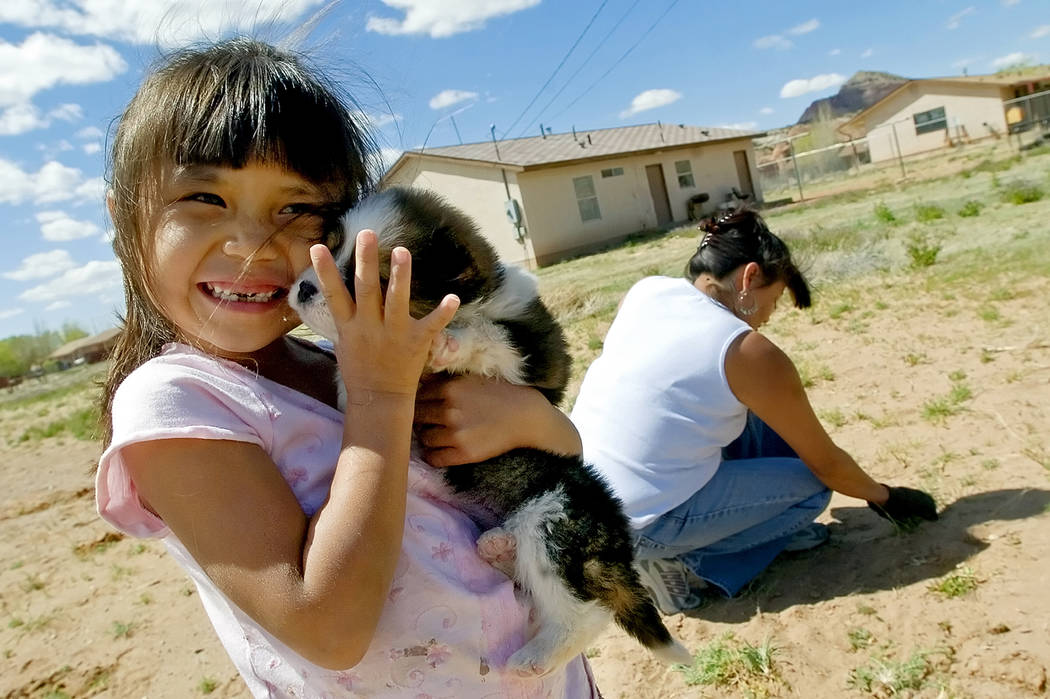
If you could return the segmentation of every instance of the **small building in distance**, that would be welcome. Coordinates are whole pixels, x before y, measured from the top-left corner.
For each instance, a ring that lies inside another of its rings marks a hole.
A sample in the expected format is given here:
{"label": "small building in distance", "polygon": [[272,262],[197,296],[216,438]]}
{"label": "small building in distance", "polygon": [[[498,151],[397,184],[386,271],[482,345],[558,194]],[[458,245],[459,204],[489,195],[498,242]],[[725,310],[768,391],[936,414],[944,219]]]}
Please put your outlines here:
{"label": "small building in distance", "polygon": [[866,138],[872,163],[929,151],[952,145],[1002,137],[1040,125],[1046,128],[1050,113],[1050,66],[1003,71],[992,75],[959,76],[909,80],[893,91],[839,127],[839,131],[850,138]]}
{"label": "small building in distance", "polygon": [[504,261],[530,267],[540,266],[613,244],[635,233],[665,229],[690,218],[690,202],[707,197],[705,214],[731,196],[734,189],[754,200],[761,200],[751,139],[763,133],[732,129],[656,123],[634,126],[583,131],[415,150],[404,152],[384,176],[381,184],[419,187],[440,194],[473,219]]}
{"label": "small building in distance", "polygon": [[95,363],[106,359],[116,342],[120,329],[112,328],[97,334],[72,341],[61,346],[51,353],[47,359],[58,362],[60,366],[68,367],[76,363]]}

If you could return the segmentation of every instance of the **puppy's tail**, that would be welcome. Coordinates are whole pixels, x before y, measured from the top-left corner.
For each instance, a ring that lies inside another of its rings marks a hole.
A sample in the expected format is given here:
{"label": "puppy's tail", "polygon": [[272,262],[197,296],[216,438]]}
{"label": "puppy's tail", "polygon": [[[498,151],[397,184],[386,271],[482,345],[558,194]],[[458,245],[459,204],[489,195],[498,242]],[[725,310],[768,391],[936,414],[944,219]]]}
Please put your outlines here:
{"label": "puppy's tail", "polygon": [[609,586],[612,593],[607,599],[611,604],[616,623],[625,631],[653,653],[658,659],[669,664],[679,663],[689,665],[693,662],[692,654],[677,640],[673,637],[662,621],[661,617],[647,592],[638,579],[633,568],[628,567],[621,574],[616,582]]}

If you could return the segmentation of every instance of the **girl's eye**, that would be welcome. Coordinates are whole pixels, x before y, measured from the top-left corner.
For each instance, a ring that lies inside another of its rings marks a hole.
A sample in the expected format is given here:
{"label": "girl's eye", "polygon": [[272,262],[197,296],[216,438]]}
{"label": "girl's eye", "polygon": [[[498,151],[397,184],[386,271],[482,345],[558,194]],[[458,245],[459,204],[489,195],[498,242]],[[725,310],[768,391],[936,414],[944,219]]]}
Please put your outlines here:
{"label": "girl's eye", "polygon": [[198,192],[185,197],[186,200],[199,202],[212,205],[225,207],[225,201],[219,196],[211,193],[203,192]]}
{"label": "girl's eye", "polygon": [[280,210],[280,214],[288,214],[297,216],[320,215],[320,208],[318,205],[309,203],[296,203],[287,205]]}

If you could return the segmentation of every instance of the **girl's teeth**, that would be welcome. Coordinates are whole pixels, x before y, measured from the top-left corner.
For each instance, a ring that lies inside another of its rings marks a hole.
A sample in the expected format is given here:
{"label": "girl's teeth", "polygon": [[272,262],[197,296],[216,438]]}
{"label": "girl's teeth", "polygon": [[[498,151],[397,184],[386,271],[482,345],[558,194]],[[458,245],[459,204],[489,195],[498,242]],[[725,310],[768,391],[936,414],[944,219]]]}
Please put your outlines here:
{"label": "girl's teeth", "polygon": [[207,287],[210,294],[219,299],[234,302],[247,302],[262,303],[270,301],[278,291],[276,289],[268,292],[260,293],[240,293],[223,290],[209,284]]}

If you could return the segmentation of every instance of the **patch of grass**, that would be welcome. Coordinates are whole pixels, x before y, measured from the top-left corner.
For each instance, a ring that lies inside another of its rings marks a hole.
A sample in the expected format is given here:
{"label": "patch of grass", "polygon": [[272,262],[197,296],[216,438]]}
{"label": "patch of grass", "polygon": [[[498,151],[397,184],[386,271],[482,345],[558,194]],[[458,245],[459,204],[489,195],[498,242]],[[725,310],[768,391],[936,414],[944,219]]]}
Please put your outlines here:
{"label": "patch of grass", "polygon": [[890,208],[883,202],[878,202],[874,208],[874,213],[877,220],[886,224],[895,225],[900,222]]}
{"label": "patch of grass", "polygon": [[994,458],[989,458],[991,459],[986,459],[981,462],[981,466],[986,470],[995,470],[1000,467],[1000,462]]}
{"label": "patch of grass", "polygon": [[937,582],[929,584],[929,589],[948,599],[964,596],[977,589],[979,582],[974,572],[971,568],[964,566]]}
{"label": "patch of grass", "polygon": [[88,441],[98,438],[99,413],[95,405],[77,411],[64,418],[52,421],[44,426],[32,426],[25,430],[18,438],[17,442],[37,441],[67,433],[79,440]]}
{"label": "patch of grass", "polygon": [[927,355],[924,353],[907,353],[904,358],[905,363],[909,366],[916,366],[920,364],[925,364],[929,362]]}
{"label": "patch of grass", "polygon": [[975,200],[967,200],[957,212],[959,217],[975,217],[979,215],[983,205],[979,202]]}
{"label": "patch of grass", "polygon": [[[942,397],[932,399],[924,403],[922,407],[922,414],[924,418],[932,422],[939,422],[963,410],[962,404],[972,398],[973,394],[969,386],[959,379],[955,379],[948,394]],[[962,372],[953,372],[953,376]]]}
{"label": "patch of grass", "polygon": [[134,626],[134,622],[126,622],[114,621],[112,627],[112,634],[114,639],[125,638],[129,638],[132,634]]}
{"label": "patch of grass", "polygon": [[924,223],[944,218],[945,212],[943,208],[934,204],[919,204],[915,206],[916,220]]}
{"label": "patch of grass", "polygon": [[198,683],[197,690],[206,695],[211,693],[218,688],[218,682],[214,679],[209,677],[205,677]]}
{"label": "patch of grass", "polygon": [[689,666],[677,666],[688,686],[703,685],[735,688],[749,696],[768,696],[776,683],[780,682],[779,672],[776,661],[778,649],[770,639],[755,647],[745,641],[737,641],[731,632],[722,637],[710,643],[695,655],[693,664]]}
{"label": "patch of grass", "polygon": [[852,651],[856,651],[869,646],[874,642],[873,636],[869,630],[859,627],[848,630],[847,634]]}
{"label": "patch of grass", "polygon": [[980,319],[986,322],[995,322],[1001,320],[1002,317],[999,311],[995,306],[985,305],[977,310],[977,314]]}
{"label": "patch of grass", "polygon": [[935,264],[939,253],[941,249],[941,245],[930,240],[926,235],[919,233],[912,233],[906,242],[905,248],[911,262],[910,266],[914,269],[922,268],[931,266]]}
{"label": "patch of grass", "polygon": [[125,536],[118,532],[106,532],[103,536],[92,542],[76,545],[73,549],[73,553],[83,561],[93,555],[103,553],[115,544],[123,540]]}
{"label": "patch of grass", "polygon": [[872,658],[869,664],[851,671],[848,681],[850,687],[879,697],[896,696],[907,690],[918,690],[923,688],[927,679],[936,669],[930,658],[938,652],[917,650],[908,658],[901,660],[882,658]]}
{"label": "patch of grass", "polygon": [[839,408],[836,408],[820,412],[820,419],[836,428],[841,427],[847,423],[848,419],[844,413]]}
{"label": "patch of grass", "polygon": [[1014,182],[1009,184],[1002,189],[1001,196],[1003,202],[1018,205],[1035,202],[1041,200],[1045,194],[1042,188],[1038,185],[1032,183],[1020,182]]}

